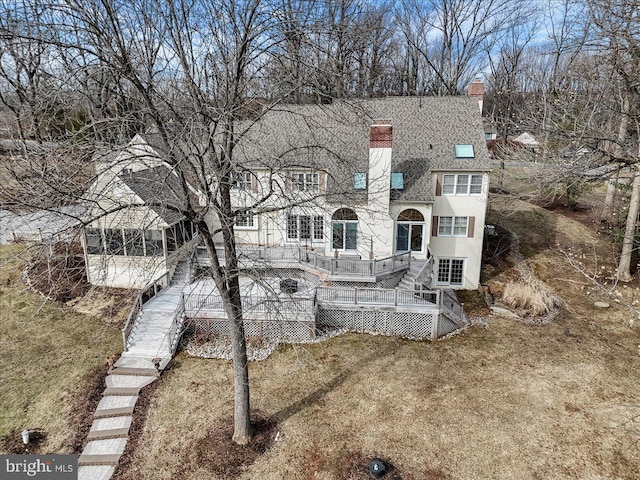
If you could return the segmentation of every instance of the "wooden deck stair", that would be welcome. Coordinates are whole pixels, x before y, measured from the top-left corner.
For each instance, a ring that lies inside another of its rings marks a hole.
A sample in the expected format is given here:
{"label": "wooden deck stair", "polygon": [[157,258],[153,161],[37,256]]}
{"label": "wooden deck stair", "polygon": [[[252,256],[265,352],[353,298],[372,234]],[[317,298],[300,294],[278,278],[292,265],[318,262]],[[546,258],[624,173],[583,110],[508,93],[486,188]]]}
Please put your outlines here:
{"label": "wooden deck stair", "polygon": [[398,288],[409,290],[415,290],[415,281],[419,273],[426,263],[426,261],[421,261],[413,260],[411,263],[410,268],[408,269],[398,285]]}

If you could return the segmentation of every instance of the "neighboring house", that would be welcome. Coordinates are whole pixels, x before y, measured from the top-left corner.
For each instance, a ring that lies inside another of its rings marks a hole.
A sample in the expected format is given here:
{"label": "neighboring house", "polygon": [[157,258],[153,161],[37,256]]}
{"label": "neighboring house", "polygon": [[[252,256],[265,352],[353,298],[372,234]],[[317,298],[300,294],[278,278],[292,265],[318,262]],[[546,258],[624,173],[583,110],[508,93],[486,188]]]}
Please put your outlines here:
{"label": "neighboring house", "polygon": [[530,150],[533,152],[537,152],[540,148],[540,143],[532,135],[527,132],[525,132],[512,139],[513,142],[520,144],[525,148]]}
{"label": "neighboring house", "polygon": [[[258,208],[238,217],[235,228],[239,249],[287,249],[308,252],[300,261],[308,265],[343,259],[360,265],[385,259],[431,260],[430,287],[473,289],[478,288],[489,183],[490,163],[476,97],[397,97],[353,102],[335,102],[331,105],[286,106],[263,114],[258,121],[246,125],[246,133],[236,148],[237,180],[232,199],[237,207],[248,206],[269,192],[274,192]],[[123,150],[106,153],[100,162],[100,173],[90,192],[95,197],[94,220],[86,230],[85,240],[88,277],[92,284],[140,288],[166,272],[169,277],[179,260],[192,251],[193,227],[182,219],[175,176],[162,161],[163,152],[138,135]],[[335,271],[328,266],[320,279],[332,282],[348,281],[381,286],[384,279],[371,263],[371,271]],[[163,198],[165,208],[149,207]],[[215,228],[214,217],[208,222]]]}

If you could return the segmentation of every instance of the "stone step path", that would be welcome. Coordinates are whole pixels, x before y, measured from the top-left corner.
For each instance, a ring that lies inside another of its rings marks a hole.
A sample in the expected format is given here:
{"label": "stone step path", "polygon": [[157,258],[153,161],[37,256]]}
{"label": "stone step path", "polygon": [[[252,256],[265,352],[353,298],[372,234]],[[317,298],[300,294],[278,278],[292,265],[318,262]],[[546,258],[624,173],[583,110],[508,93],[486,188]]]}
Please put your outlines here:
{"label": "stone step path", "polygon": [[140,389],[156,380],[159,374],[152,363],[152,359],[129,357],[121,357],[110,371],[106,378],[106,389],[94,413],[94,419],[87,438],[87,443],[78,460],[78,480],[108,480],[113,474],[127,443],[128,436],[132,421],[132,415],[137,402]]}

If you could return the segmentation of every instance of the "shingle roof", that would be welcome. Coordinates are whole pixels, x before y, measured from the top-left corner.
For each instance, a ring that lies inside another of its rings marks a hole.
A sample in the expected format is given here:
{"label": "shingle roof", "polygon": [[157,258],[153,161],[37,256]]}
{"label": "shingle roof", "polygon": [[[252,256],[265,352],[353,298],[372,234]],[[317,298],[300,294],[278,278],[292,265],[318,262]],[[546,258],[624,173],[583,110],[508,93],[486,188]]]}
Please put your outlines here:
{"label": "shingle roof", "polygon": [[186,201],[184,195],[182,194],[183,190],[179,180],[167,167],[162,166],[134,172],[122,173],[119,177],[132,191],[142,199],[147,206],[148,206],[170,226],[185,217],[180,213],[184,210]]}
{"label": "shingle roof", "polygon": [[[246,132],[236,148],[237,162],[247,168],[279,168],[304,167],[327,171],[330,175],[329,193],[346,192],[353,184],[353,173],[367,170],[370,126],[375,119],[388,119],[393,127],[392,171],[405,173],[405,188],[391,197],[407,201],[431,201],[431,170],[470,170],[487,171],[491,168],[477,99],[465,97],[389,97],[381,99],[353,101],[337,101],[330,105],[284,106],[266,113],[257,122],[244,124]],[[456,159],[455,144],[473,144],[475,152],[475,159]]]}

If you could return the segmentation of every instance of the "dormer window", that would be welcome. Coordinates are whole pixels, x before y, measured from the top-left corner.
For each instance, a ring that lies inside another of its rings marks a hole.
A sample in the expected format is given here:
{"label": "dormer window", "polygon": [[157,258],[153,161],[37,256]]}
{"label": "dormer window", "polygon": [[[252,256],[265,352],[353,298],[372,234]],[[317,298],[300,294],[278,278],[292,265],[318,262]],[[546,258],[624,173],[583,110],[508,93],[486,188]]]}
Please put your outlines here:
{"label": "dormer window", "polygon": [[391,175],[391,189],[396,190],[403,190],[404,188],[404,177],[402,172],[393,172]]}
{"label": "dormer window", "polygon": [[475,156],[474,152],[474,148],[472,144],[455,144],[455,150],[456,158],[474,158]]}
{"label": "dormer window", "polygon": [[354,189],[359,190],[363,190],[367,188],[367,174],[363,172],[358,172],[354,174]]}

